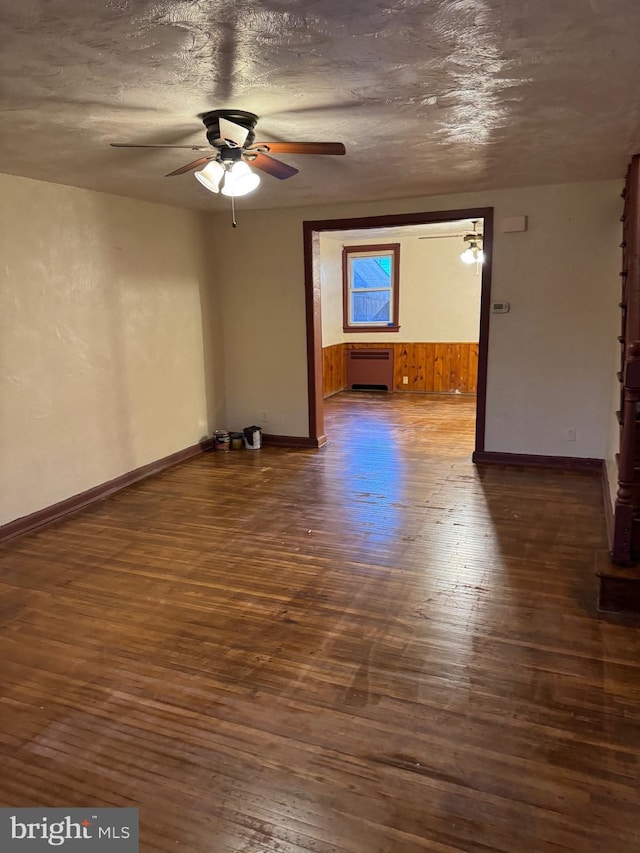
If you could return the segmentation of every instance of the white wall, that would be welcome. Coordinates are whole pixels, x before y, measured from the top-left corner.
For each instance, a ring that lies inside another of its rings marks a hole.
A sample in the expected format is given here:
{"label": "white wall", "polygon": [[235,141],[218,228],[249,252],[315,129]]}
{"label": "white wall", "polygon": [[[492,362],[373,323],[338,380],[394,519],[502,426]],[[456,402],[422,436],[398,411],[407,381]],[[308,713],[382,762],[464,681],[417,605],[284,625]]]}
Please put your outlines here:
{"label": "white wall", "polygon": [[[496,218],[492,298],[511,302],[511,314],[491,316],[488,376],[486,449],[491,451],[603,458],[608,452],[612,378],[616,370],[611,347],[619,328],[619,296],[621,180],[589,183],[480,192],[458,195],[298,209],[241,212],[237,230],[230,227],[227,214],[213,216],[225,328],[234,332],[225,336],[225,371],[229,396],[229,421],[236,426],[248,425],[266,411],[277,421],[268,431],[291,435],[308,435],[302,221],[494,205]],[[528,232],[503,235],[500,230],[500,218],[524,214],[529,216]],[[565,440],[568,427],[578,430],[575,443]]]}
{"label": "white wall", "polygon": [[400,243],[399,332],[343,332],[342,261],[342,246],[375,244],[381,242],[380,238],[362,239],[344,242],[326,234],[320,234],[320,269],[322,292],[322,324],[323,346],[346,342],[380,342],[387,341],[410,342],[473,342],[478,340],[480,311],[481,277],[477,275],[475,266],[462,263],[460,255],[464,245],[461,239],[448,238],[420,239],[416,236],[404,236],[401,228],[394,236],[385,235],[383,243]]}
{"label": "white wall", "polygon": [[203,231],[204,217],[191,212],[0,174],[0,524],[26,515],[191,445],[210,432],[216,418],[224,419],[218,319],[204,249],[208,242]]}

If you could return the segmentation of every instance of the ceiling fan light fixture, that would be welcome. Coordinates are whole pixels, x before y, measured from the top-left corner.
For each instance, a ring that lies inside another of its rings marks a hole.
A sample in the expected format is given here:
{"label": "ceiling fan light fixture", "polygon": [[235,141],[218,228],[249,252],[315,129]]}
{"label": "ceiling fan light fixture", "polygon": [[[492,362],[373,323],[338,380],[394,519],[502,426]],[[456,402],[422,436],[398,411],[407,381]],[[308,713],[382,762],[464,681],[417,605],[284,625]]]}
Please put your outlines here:
{"label": "ceiling fan light fixture", "polygon": [[484,253],[482,249],[482,235],[478,233],[477,225],[479,220],[472,220],[473,229],[473,233],[466,234],[463,239],[467,245],[464,251],[461,253],[460,258],[467,265],[476,264],[476,275],[479,271],[479,267],[484,261]]}
{"label": "ceiling fan light fixture", "polygon": [[205,188],[214,193],[218,193],[220,188],[220,183],[225,173],[224,167],[218,161],[211,161],[201,170],[194,173],[196,178]]}
{"label": "ceiling fan light fixture", "polygon": [[460,258],[465,264],[484,263],[484,253],[477,243],[479,242],[471,241],[466,249],[461,253]]}
{"label": "ceiling fan light fixture", "polygon": [[247,164],[242,161],[237,161],[231,168],[224,170],[224,181],[221,188],[222,194],[226,196],[238,197],[246,195],[258,187],[260,180],[260,176],[253,172]]}

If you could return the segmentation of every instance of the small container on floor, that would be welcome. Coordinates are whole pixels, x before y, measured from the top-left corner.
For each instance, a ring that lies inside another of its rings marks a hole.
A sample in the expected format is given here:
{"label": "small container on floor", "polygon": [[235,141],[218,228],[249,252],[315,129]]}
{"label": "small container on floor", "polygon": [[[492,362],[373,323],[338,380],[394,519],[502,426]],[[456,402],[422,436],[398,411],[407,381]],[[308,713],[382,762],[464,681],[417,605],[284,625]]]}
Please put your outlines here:
{"label": "small container on floor", "polygon": [[224,430],[216,430],[214,433],[214,447],[216,451],[228,451],[230,444],[230,436],[228,432]]}
{"label": "small container on floor", "polygon": [[243,429],[245,448],[254,450],[256,449],[260,449],[261,445],[261,428],[255,425]]}

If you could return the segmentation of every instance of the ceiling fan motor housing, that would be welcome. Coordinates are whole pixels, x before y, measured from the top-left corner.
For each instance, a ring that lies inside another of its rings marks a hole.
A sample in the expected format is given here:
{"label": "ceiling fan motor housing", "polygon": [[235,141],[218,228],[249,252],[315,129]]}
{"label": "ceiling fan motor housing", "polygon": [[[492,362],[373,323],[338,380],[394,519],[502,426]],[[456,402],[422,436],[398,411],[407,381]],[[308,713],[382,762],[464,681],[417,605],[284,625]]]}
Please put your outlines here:
{"label": "ceiling fan motor housing", "polygon": [[216,159],[225,164],[233,164],[240,161],[242,158],[243,150],[239,148],[222,147],[220,150]]}
{"label": "ceiling fan motor housing", "polygon": [[252,145],[255,139],[254,129],[259,117],[252,113],[246,111],[229,109],[230,110],[216,110],[207,112],[200,115],[206,129],[207,140],[212,146],[217,147],[227,144],[222,136],[220,128],[219,120],[222,119],[232,122],[248,130],[248,134],[243,147],[248,147]]}

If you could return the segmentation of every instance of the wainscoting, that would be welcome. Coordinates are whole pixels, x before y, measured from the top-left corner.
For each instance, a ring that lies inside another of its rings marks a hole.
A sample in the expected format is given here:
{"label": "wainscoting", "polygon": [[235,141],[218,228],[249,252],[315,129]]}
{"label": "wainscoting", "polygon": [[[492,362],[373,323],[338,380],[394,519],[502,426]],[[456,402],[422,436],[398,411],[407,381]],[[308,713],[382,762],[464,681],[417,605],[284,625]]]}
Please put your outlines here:
{"label": "wainscoting", "polygon": [[346,388],[346,346],[341,343],[323,348],[323,371],[322,375],[323,383],[323,397],[326,398]]}
{"label": "wainscoting", "polygon": [[[460,342],[426,342],[398,343],[385,341],[382,347],[394,349],[394,392],[475,393],[477,389],[478,343]],[[346,349],[367,348],[380,349],[381,343],[341,343],[323,348],[323,394],[325,398],[346,388]],[[403,377],[408,377],[408,383],[403,385]]]}

